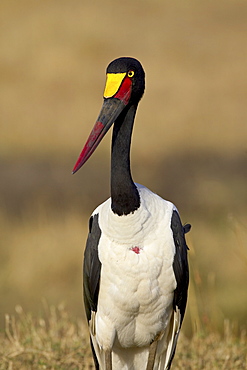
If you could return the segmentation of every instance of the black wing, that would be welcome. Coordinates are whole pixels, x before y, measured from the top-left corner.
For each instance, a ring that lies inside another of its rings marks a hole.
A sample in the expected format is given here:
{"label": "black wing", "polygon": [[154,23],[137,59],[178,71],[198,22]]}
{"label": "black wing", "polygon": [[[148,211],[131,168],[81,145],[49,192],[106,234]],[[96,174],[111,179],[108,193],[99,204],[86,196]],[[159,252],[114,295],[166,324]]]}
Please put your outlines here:
{"label": "black wing", "polygon": [[[98,257],[98,246],[101,235],[101,232],[98,221],[99,214],[90,217],[89,224],[89,232],[88,236],[85,250],[84,254],[83,273],[83,288],[84,304],[87,318],[88,322],[91,318],[91,311],[97,311],[98,296],[99,292],[100,279],[101,263]],[[95,369],[98,370],[99,366],[91,338],[90,337],[91,347],[95,364]]]}
{"label": "black wing", "polygon": [[[175,276],[177,282],[177,286],[174,292],[173,308],[175,312],[179,309],[181,317],[180,327],[181,327],[185,311],[187,299],[187,294],[189,279],[189,271],[187,257],[187,251],[188,249],[185,238],[185,233],[189,232],[191,225],[188,224],[183,227],[178,213],[177,211],[173,211],[171,222],[171,228],[173,232],[173,237],[176,250],[173,263],[173,267]],[[178,336],[180,330],[178,330],[175,335],[173,347],[169,361],[166,368],[167,370],[170,369],[172,361],[174,357],[175,353]]]}
{"label": "black wing", "polygon": [[89,232],[88,236],[85,250],[84,254],[83,273],[83,288],[84,302],[87,319],[89,321],[91,318],[91,311],[97,311],[97,307],[99,290],[100,279],[101,263],[98,257],[98,246],[101,235],[101,232],[98,221],[99,214],[90,217],[89,224]]}
{"label": "black wing", "polygon": [[178,213],[177,211],[173,211],[171,222],[171,227],[173,232],[173,236],[176,250],[173,263],[173,267],[177,284],[177,286],[174,292],[174,299],[173,304],[174,310],[179,309],[181,314],[181,325],[184,316],[187,300],[187,293],[189,281],[189,271],[187,257],[187,251],[188,249],[185,238],[185,234],[190,230],[191,226],[188,224],[183,227]]}

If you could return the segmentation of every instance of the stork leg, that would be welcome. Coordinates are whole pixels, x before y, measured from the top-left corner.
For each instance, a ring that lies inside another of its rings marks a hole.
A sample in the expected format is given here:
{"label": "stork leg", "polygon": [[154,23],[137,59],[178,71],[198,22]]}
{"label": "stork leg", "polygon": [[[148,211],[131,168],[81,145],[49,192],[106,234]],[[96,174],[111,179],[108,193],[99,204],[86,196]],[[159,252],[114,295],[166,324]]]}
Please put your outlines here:
{"label": "stork leg", "polygon": [[156,338],[150,345],[149,352],[148,360],[146,370],[153,370],[155,359],[157,347],[158,341]]}
{"label": "stork leg", "polygon": [[105,370],[112,370],[112,354],[111,350],[106,350],[105,353]]}

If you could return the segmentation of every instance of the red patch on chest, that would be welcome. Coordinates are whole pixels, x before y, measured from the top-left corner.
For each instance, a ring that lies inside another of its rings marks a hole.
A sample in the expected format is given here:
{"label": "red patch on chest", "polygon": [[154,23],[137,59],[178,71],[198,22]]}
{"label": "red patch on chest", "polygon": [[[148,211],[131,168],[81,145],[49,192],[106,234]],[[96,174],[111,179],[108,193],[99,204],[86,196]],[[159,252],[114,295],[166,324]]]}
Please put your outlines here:
{"label": "red patch on chest", "polygon": [[141,249],[140,247],[134,246],[136,247],[132,247],[131,250],[137,254],[139,254]]}

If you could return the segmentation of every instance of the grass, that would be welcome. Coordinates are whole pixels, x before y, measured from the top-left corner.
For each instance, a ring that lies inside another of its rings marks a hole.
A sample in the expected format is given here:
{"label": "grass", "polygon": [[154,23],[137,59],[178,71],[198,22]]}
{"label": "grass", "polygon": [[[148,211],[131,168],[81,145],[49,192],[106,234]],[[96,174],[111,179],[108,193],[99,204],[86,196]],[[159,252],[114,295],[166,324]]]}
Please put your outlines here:
{"label": "grass", "polygon": [[1,337],[1,364],[0,369],[90,369],[91,359],[91,355],[87,339],[85,333],[86,332],[85,325],[81,322],[72,320],[62,305],[56,307],[46,307],[46,314],[44,318],[34,319],[31,314],[25,314],[20,305],[16,307],[16,316],[12,316],[6,315],[5,337]]}
{"label": "grass", "polygon": [[[92,369],[92,361],[91,354],[88,342],[88,335],[84,322],[72,319],[62,304],[57,307],[49,306],[45,302],[45,315],[36,319],[30,314],[26,314],[20,306],[16,306],[16,314],[11,316],[6,315],[5,334],[1,335],[0,340],[0,370],[14,369],[23,370],[30,369],[34,370],[43,369],[57,369],[61,370],[70,369]],[[173,364],[174,369],[216,370],[217,369],[245,369],[247,365],[247,350],[246,331],[241,331],[240,335],[236,336],[230,322],[226,320],[224,326],[224,331],[222,336],[212,331],[206,334],[195,334],[190,338],[186,338],[182,333],[180,337],[176,354]]]}

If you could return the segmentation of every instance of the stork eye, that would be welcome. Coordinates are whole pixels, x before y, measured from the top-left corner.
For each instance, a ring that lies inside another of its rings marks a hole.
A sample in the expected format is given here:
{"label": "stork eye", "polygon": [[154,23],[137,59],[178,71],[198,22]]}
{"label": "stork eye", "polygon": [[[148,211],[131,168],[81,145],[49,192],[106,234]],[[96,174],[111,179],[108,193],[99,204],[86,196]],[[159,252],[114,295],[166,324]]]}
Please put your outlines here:
{"label": "stork eye", "polygon": [[128,77],[132,78],[134,75],[134,71],[130,70],[128,73]]}

